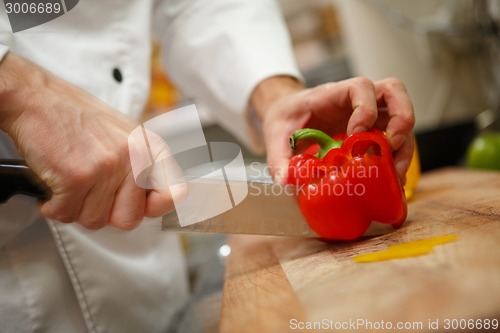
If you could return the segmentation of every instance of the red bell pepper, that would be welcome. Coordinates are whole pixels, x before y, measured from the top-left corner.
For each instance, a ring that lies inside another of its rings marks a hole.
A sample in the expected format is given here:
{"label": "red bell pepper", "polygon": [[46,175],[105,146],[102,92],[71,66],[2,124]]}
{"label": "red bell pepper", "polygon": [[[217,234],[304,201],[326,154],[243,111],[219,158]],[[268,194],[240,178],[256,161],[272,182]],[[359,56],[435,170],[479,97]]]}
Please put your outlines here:
{"label": "red bell pepper", "polygon": [[405,221],[407,214],[407,206],[403,188],[400,184],[395,170],[391,149],[387,140],[382,132],[374,130],[354,134],[346,138],[344,133],[334,138],[345,138],[343,141],[335,140],[323,132],[313,129],[302,129],[295,132],[290,139],[291,148],[295,149],[297,142],[306,139],[317,143],[310,146],[301,154],[293,156],[290,162],[288,172],[288,183],[297,185],[298,203],[303,214],[312,229],[321,237],[327,239],[352,240],[361,237],[369,227],[372,221],[388,224],[398,228]]}

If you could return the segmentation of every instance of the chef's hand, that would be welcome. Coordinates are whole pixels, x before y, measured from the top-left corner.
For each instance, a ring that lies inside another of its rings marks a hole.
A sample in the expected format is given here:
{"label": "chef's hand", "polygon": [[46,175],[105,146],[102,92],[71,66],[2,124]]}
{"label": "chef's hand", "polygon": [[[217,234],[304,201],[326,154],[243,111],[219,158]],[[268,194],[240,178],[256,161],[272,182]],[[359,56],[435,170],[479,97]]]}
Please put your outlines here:
{"label": "chef's hand", "polygon": [[415,121],[413,107],[405,87],[401,81],[391,78],[376,82],[371,81],[365,78],[355,78],[338,82],[324,84],[307,90],[294,78],[277,76],[262,81],[253,92],[251,99],[252,105],[263,121],[264,138],[267,154],[267,163],[276,181],[285,182],[288,163],[292,155],[288,139],[295,130],[306,127],[319,129],[330,134],[335,134],[347,130],[348,135],[375,127],[386,131],[387,138],[394,152],[395,165],[398,176],[404,185],[405,175],[411,161],[414,147],[412,132]]}
{"label": "chef's hand", "polygon": [[[50,188],[53,193],[52,198],[41,205],[41,212],[45,217],[64,222],[76,222],[90,229],[97,229],[109,224],[127,230],[135,228],[145,216],[152,217],[161,216],[173,208],[172,196],[168,189],[163,189],[147,191],[137,186],[131,168],[128,144],[128,137],[137,124],[84,91],[62,80],[24,59],[9,53],[0,64],[0,128],[12,138],[18,150],[32,169]],[[165,147],[160,147],[155,153],[161,154]]]}

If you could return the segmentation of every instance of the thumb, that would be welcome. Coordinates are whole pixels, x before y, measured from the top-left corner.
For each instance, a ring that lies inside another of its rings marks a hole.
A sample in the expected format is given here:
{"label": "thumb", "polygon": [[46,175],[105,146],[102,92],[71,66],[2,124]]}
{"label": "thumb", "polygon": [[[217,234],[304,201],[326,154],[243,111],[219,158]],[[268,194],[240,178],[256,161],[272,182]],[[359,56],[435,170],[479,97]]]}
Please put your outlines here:
{"label": "thumb", "polygon": [[269,143],[267,149],[267,162],[271,175],[276,183],[281,184],[287,183],[286,182],[288,174],[288,166],[292,153],[287,141],[283,142],[278,141]]}

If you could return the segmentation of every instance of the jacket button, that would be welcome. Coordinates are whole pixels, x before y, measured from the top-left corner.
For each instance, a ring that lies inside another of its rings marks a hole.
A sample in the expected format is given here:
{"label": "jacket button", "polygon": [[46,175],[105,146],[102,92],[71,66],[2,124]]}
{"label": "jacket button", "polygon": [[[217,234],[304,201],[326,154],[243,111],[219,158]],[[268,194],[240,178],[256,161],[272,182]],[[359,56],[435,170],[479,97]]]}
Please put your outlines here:
{"label": "jacket button", "polygon": [[123,81],[123,77],[121,72],[119,68],[114,68],[112,74],[113,74],[113,78],[119,83],[121,83]]}

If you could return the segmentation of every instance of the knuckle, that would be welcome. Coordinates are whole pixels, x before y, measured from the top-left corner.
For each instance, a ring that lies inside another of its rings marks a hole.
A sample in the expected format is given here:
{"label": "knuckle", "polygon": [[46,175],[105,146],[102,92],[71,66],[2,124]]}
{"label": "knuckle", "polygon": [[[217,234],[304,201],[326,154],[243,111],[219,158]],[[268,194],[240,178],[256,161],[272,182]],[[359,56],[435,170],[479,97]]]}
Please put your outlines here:
{"label": "knuckle", "polygon": [[411,115],[410,113],[406,120],[411,126],[412,127],[414,126],[416,122],[416,118],[414,113],[412,111]]}
{"label": "knuckle", "polygon": [[319,98],[324,98],[329,96],[334,92],[334,88],[337,83],[333,82],[329,82],[318,85],[313,88],[308,89],[302,92],[302,96],[298,100],[297,105],[299,109],[309,108],[313,100]]}
{"label": "knuckle", "polygon": [[108,152],[110,153],[105,154],[98,160],[94,169],[97,173],[113,173],[117,168],[120,162],[119,156],[112,152]]}
{"label": "knuckle", "polygon": [[405,124],[411,126],[409,127],[413,127],[414,126],[416,121],[415,114],[412,112],[408,112],[401,115],[400,118]]}
{"label": "knuckle", "polygon": [[91,168],[82,166],[78,166],[73,168],[69,169],[66,179],[68,179],[68,186],[82,186],[89,183],[94,177],[94,173]]}
{"label": "knuckle", "polygon": [[382,81],[383,83],[386,87],[401,90],[406,91],[406,88],[404,84],[400,79],[393,77],[389,77]]}
{"label": "knuckle", "polygon": [[[332,90],[338,83],[336,82],[326,82],[328,83],[324,83],[317,86],[314,90],[319,90],[326,93]],[[313,90],[308,90],[311,91]]]}
{"label": "knuckle", "polygon": [[100,156],[100,158],[95,160],[90,163],[82,164],[72,167],[67,170],[65,179],[67,179],[68,186],[85,186],[94,182],[97,178],[101,178],[103,174],[104,175],[114,174],[118,168],[119,164],[119,160],[118,155],[111,153]]}
{"label": "knuckle", "polygon": [[[298,100],[297,104],[297,108],[301,110],[310,110],[311,108],[312,101],[311,90],[310,93],[306,94],[301,98]],[[320,91],[320,93],[327,93],[327,88],[323,86],[322,86],[318,88]]]}
{"label": "knuckle", "polygon": [[366,77],[357,77],[352,80],[354,80],[354,84],[363,88],[372,88],[373,90],[374,84],[371,80]]}

